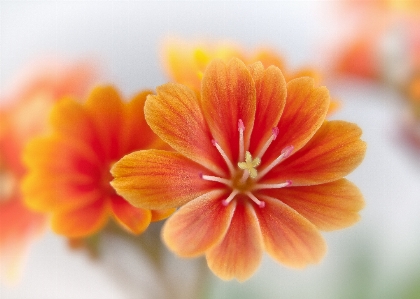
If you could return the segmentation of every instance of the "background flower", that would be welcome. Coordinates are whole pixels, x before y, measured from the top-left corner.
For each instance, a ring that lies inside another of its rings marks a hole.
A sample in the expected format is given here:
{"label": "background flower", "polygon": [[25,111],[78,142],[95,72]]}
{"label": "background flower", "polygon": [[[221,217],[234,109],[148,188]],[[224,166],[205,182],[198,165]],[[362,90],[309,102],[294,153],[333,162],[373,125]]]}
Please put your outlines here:
{"label": "background flower", "polygon": [[82,104],[70,98],[61,100],[54,108],[51,114],[52,133],[48,136],[35,138],[28,145],[24,154],[24,159],[29,171],[24,180],[23,187],[25,202],[30,208],[52,214],[51,224],[54,231],[69,237],[85,237],[100,231],[111,216],[122,227],[131,233],[138,234],[143,232],[151,222],[167,217],[172,211],[152,211],[133,207],[115,193],[109,184],[111,177],[109,170],[112,164],[126,154],[138,149],[160,146],[161,142],[153,133],[144,121],[143,112],[144,101],[149,92],[141,92],[128,103],[123,103],[117,91],[112,87],[96,87],[90,94],[86,103]]}
{"label": "background flower", "polygon": [[1,95],[0,124],[0,270],[0,277],[8,283],[16,283],[20,277],[25,258],[33,241],[38,238],[44,230],[46,222],[46,216],[42,214],[31,211],[24,206],[20,189],[20,182],[27,170],[21,160],[23,149],[30,138],[47,130],[47,116],[53,104],[61,97],[67,95],[82,96],[93,82],[96,76],[93,66],[85,62],[80,62],[69,64],[62,61],[40,61],[22,71]]}

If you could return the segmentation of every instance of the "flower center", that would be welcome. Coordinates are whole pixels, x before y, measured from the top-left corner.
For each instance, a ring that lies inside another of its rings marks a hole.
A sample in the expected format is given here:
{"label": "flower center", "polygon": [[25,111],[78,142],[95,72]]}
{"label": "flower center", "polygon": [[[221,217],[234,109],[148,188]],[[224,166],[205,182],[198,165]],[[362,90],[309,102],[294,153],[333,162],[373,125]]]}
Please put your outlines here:
{"label": "flower center", "polygon": [[205,180],[217,182],[225,185],[230,189],[230,193],[228,197],[222,201],[222,204],[226,206],[239,194],[245,195],[261,208],[265,207],[265,202],[261,201],[254,194],[256,190],[267,189],[276,189],[286,187],[293,183],[289,180],[283,182],[264,184],[258,183],[269,171],[279,164],[293,152],[293,146],[286,146],[281,152],[279,156],[270,163],[270,164],[259,171],[257,169],[261,163],[263,156],[273,141],[277,138],[279,131],[277,127],[273,128],[271,135],[254,159],[252,155],[249,151],[245,151],[244,140],[244,134],[245,128],[242,120],[238,120],[239,142],[239,161],[236,168],[235,166],[218,143],[213,138],[212,143],[215,146],[226,163],[230,173],[230,177],[226,178],[201,174],[201,178]]}

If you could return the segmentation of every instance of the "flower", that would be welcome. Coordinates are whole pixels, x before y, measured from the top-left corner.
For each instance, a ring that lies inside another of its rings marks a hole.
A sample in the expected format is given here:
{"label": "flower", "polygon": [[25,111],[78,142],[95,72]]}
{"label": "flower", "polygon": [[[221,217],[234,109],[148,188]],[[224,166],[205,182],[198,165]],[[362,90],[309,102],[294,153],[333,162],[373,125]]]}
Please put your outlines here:
{"label": "flower", "polygon": [[58,61],[48,61],[29,66],[15,78],[14,82],[8,83],[8,89],[2,92],[0,115],[0,228],[0,277],[5,284],[17,284],[21,276],[25,259],[33,242],[41,236],[46,227],[46,216],[41,213],[31,211],[23,204],[20,184],[26,170],[21,160],[21,155],[24,147],[30,138],[45,131],[47,114],[55,101],[65,95],[82,95],[93,81],[96,75],[92,66],[86,62],[66,63]]}
{"label": "flower", "polygon": [[[282,57],[275,51],[267,47],[262,47],[256,50],[252,53],[247,53],[239,46],[231,42],[211,43],[201,42],[189,43],[180,39],[171,38],[167,40],[164,45],[162,55],[165,69],[170,78],[176,82],[186,85],[198,92],[200,89],[202,76],[209,62],[215,59],[220,59],[226,62],[235,57],[239,58],[248,65],[253,63],[259,61],[266,67],[272,65],[276,66],[282,70],[287,82],[295,78],[306,76],[314,78],[316,84],[321,84],[322,80],[321,73],[312,68],[306,67],[295,70],[289,70],[286,65]],[[330,114],[337,110],[340,106],[339,101],[334,99],[330,102],[329,113]]]}
{"label": "flower", "polygon": [[149,92],[141,92],[128,103],[123,103],[118,93],[112,86],[94,88],[84,105],[70,98],[65,98],[54,106],[50,120],[52,131],[51,135],[35,138],[29,143],[24,154],[24,160],[29,170],[23,182],[23,189],[26,204],[35,210],[52,214],[51,226],[55,232],[71,238],[87,237],[99,231],[107,222],[108,218],[113,217],[119,225],[131,233],[138,234],[144,231],[151,221],[159,220],[168,216],[173,210],[153,211],[134,207],[117,195],[109,184],[111,177],[109,171],[112,164],[124,155],[133,151],[151,146],[158,146],[162,143],[145,123],[143,113],[144,102]]}
{"label": "flower", "polygon": [[209,268],[222,279],[246,280],[255,272],[261,261],[263,250],[267,251],[275,260],[288,266],[299,268],[320,261],[327,248],[319,230],[332,230],[347,227],[359,219],[358,213],[364,202],[358,188],[342,177],[349,173],[363,160],[366,144],[360,140],[361,130],[354,124],[341,121],[325,121],[329,103],[328,90],[324,87],[316,87],[313,80],[307,77],[297,78],[286,83],[281,71],[275,65],[266,68],[258,62],[247,67],[238,59],[232,59],[226,64],[220,60],[211,62],[204,73],[200,98],[188,87],[173,82],[157,87],[157,95],[148,96],[145,106],[146,120],[154,132],[177,151],[145,150],[129,154],[116,163],[111,170],[114,179],[111,183],[118,193],[135,206],[146,208],[167,208],[180,207],[164,224],[162,235],[167,246],[179,256],[191,258],[205,254]]}

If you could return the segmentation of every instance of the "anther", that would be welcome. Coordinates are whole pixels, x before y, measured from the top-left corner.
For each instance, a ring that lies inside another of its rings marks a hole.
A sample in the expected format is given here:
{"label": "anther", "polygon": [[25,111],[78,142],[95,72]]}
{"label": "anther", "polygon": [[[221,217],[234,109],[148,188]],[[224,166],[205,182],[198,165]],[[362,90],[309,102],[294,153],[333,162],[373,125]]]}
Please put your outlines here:
{"label": "anther", "polygon": [[264,208],[265,206],[265,202],[260,200],[253,195],[252,193],[248,191],[247,193],[246,191],[246,195],[255,203],[261,208]]}
{"label": "anther", "polygon": [[212,138],[212,143],[217,149],[223,158],[228,167],[231,174],[235,173],[234,172],[234,167],[232,163],[218,143],[213,139]]}
{"label": "anther", "polygon": [[260,179],[265,175],[272,169],[279,164],[285,159],[289,157],[293,151],[294,147],[290,145],[288,146],[287,146],[282,150],[280,155],[270,164],[265,168],[258,174],[257,179]]}
{"label": "anther", "polygon": [[257,157],[262,158],[262,157],[265,153],[271,144],[277,137],[279,133],[279,131],[278,127],[273,127],[272,130],[272,134],[265,144],[264,144],[263,148],[262,148],[257,156]]}
{"label": "anther", "polygon": [[290,180],[285,180],[287,181],[283,183],[265,184],[256,184],[253,189],[255,190],[258,189],[277,189],[291,186],[292,185],[292,181]]}
{"label": "anther", "polygon": [[227,206],[239,192],[238,190],[233,190],[231,194],[226,199],[222,200],[222,204],[223,206]]}

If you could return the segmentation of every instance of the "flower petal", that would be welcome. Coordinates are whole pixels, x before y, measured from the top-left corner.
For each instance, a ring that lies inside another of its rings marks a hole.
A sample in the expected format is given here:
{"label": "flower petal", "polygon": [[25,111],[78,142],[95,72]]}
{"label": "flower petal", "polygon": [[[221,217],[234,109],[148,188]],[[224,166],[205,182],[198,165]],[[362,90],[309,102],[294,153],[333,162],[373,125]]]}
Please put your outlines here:
{"label": "flower petal", "polygon": [[145,231],[149,225],[151,221],[151,214],[150,210],[143,209],[134,207],[122,198],[119,196],[112,196],[110,204],[113,214],[115,220],[123,227],[130,232],[134,234],[139,234]]}
{"label": "flower petal", "polygon": [[362,132],[360,128],[354,124],[342,121],[332,121],[330,122],[325,122],[312,139],[298,152],[273,169],[264,179],[282,182],[288,180],[292,181],[293,186],[321,184],[337,180],[345,176],[355,169],[360,164],[364,157],[366,149],[366,143],[360,139]]}
{"label": "flower petal", "polygon": [[270,146],[262,159],[262,166],[269,164],[280,155],[281,151],[287,146],[293,146],[295,152],[305,145],[308,141],[315,133],[323,123],[328,110],[330,100],[328,90],[324,87],[315,87],[313,78],[303,77],[292,80],[287,83],[287,95],[286,104],[278,124],[279,134],[274,142]]}
{"label": "flower petal", "polygon": [[202,81],[202,92],[201,105],[204,116],[209,126],[213,137],[218,143],[233,163],[238,162],[239,148],[239,141],[238,122],[240,118],[245,126],[244,137],[245,148],[249,147],[250,138],[252,131],[255,116],[256,102],[256,96],[255,85],[249,71],[243,62],[238,59],[233,58],[226,64],[220,60],[213,60],[207,68]]}
{"label": "flower petal", "polygon": [[150,210],[151,212],[152,217],[151,221],[154,222],[159,221],[165,219],[174,213],[177,210],[174,208],[170,208],[172,209],[156,210]]}
{"label": "flower petal", "polygon": [[121,151],[121,145],[119,141],[121,130],[123,126],[124,112],[124,105],[116,89],[111,86],[101,86],[94,88],[84,105],[89,112],[96,129],[96,133],[102,147],[102,154],[104,159],[111,160],[117,159],[120,155]]}
{"label": "flower petal", "polygon": [[264,70],[261,63],[256,63],[249,67],[253,78],[255,82],[256,94],[256,109],[255,120],[251,138],[251,142],[249,151],[256,155],[268,139],[272,134],[272,130],[278,123],[282,114],[286,101],[286,93],[287,95],[286,83],[282,73],[278,67],[271,66]]}
{"label": "flower petal", "polygon": [[79,209],[61,213],[54,213],[51,220],[51,227],[56,233],[64,235],[71,238],[82,237],[88,236],[98,231],[106,224],[108,217],[108,213],[105,201],[103,200],[98,200]]}
{"label": "flower petal", "polygon": [[[158,148],[162,149],[162,145],[165,144],[151,129],[147,123],[144,116],[144,107],[147,96],[153,93],[150,91],[143,91],[134,96],[134,97],[131,101],[127,102],[125,107],[124,126],[121,130],[120,141],[121,146],[119,147],[125,151],[120,153],[120,157],[136,150],[150,148]],[[135,138],[132,136],[138,136]]]}
{"label": "flower petal", "polygon": [[236,207],[235,211],[228,230],[222,242],[209,249],[206,253],[206,258],[210,269],[219,277],[225,280],[229,280],[233,278],[243,281],[251,277],[261,263],[263,251],[262,237],[258,222],[253,206],[249,203],[238,203]]}
{"label": "flower petal", "polygon": [[198,101],[194,92],[188,88],[182,85],[173,83],[168,83],[157,88],[157,95],[151,95],[147,98],[144,109],[147,122],[155,133],[173,148],[183,155],[200,164],[219,175],[223,175],[225,170],[218,165],[224,165],[222,158],[215,147],[212,144],[212,138],[201,111]]}
{"label": "flower petal", "polygon": [[165,223],[162,232],[163,239],[169,248],[178,255],[184,257],[192,257],[200,255],[223,238],[229,226],[236,204],[233,202],[226,206],[221,203],[224,198],[225,192],[221,190],[213,190],[193,200],[182,207],[169,218]]}
{"label": "flower petal", "polygon": [[149,209],[165,209],[178,207],[218,186],[220,187],[220,183],[211,182],[201,178],[199,175],[207,170],[205,168],[178,153],[159,150],[146,150],[135,152],[125,156],[112,167],[111,172],[115,179],[110,183],[116,190],[118,194],[122,196],[133,205],[139,207]]}
{"label": "flower petal", "polygon": [[311,263],[315,263],[319,262],[326,252],[326,245],[324,240],[315,226],[288,206],[280,201],[274,198],[266,196],[260,196],[265,202],[265,208],[255,210],[258,218],[263,238],[265,250],[277,261],[287,266],[295,268],[302,268]]}
{"label": "flower petal", "polygon": [[358,221],[360,217],[358,213],[364,206],[363,196],[357,187],[346,179],[342,179],[329,183],[312,186],[304,186],[265,190],[263,193],[270,196],[280,199],[284,203],[292,208],[312,223],[319,229],[328,231],[332,230],[341,229],[352,225]]}

